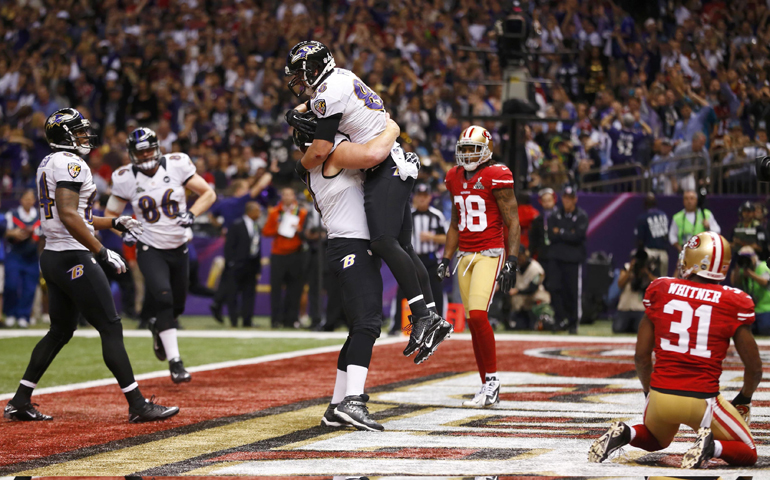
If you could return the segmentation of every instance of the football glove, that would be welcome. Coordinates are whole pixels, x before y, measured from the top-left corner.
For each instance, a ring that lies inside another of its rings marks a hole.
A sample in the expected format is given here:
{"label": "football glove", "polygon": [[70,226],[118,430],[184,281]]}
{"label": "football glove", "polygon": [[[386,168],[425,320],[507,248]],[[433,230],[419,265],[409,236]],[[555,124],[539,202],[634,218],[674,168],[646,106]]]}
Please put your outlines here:
{"label": "football glove", "polygon": [[177,219],[176,224],[180,226],[187,227],[193,224],[195,219],[195,215],[191,212],[187,211],[176,216]]}
{"label": "football glove", "polygon": [[130,232],[136,235],[141,235],[143,232],[143,224],[139,221],[135,219],[130,216],[121,216],[112,219],[112,227],[122,233]]}
{"label": "football glove", "polygon": [[751,405],[750,407],[751,397],[744,396],[740,390],[735,398],[731,402],[738,412],[743,418],[747,425],[750,423],[751,413]]}
{"label": "football glove", "polygon": [[126,272],[126,264],[124,259],[117,253],[102,246],[102,247],[97,256],[97,257],[101,262],[109,265],[116,273],[121,274]]}
{"label": "football glove", "polygon": [[412,152],[405,152],[405,160],[409,163],[414,164],[417,168],[419,170],[421,166],[421,162],[418,155],[416,153]]}
{"label": "football glove", "polygon": [[437,268],[437,274],[439,279],[443,281],[446,278],[450,277],[451,274],[450,269],[451,264],[451,260],[447,258],[443,258],[439,264]]}
{"label": "football glove", "polygon": [[497,279],[497,280],[500,285],[501,292],[506,293],[516,284],[518,261],[517,257],[509,256],[502,270]]}
{"label": "football glove", "polygon": [[130,232],[124,232],[122,235],[122,239],[124,244],[130,247],[131,247],[135,246],[137,242],[137,238],[134,234],[129,231]]}
{"label": "football glove", "polygon": [[285,118],[288,124],[295,129],[312,138],[316,135],[315,134],[317,123],[317,118],[312,111],[301,113],[294,109],[291,109],[286,113]]}

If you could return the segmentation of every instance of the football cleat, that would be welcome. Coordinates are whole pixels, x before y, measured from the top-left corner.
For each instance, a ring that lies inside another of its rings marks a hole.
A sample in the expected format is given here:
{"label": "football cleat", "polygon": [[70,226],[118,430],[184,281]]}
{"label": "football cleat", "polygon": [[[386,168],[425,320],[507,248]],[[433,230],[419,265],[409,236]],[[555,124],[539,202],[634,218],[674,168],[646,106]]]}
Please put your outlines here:
{"label": "football cleat", "polygon": [[25,318],[19,318],[17,324],[20,328],[28,328],[30,325],[29,321]]}
{"label": "football cleat", "polygon": [[7,316],[4,322],[6,328],[11,328],[15,326],[16,324],[16,318],[11,316]]}
{"label": "football cleat", "polygon": [[137,408],[129,407],[129,423],[139,423],[164,420],[176,415],[179,411],[179,407],[166,407],[154,403],[154,397],[153,395],[149,401],[145,399],[145,403],[141,407]]}
{"label": "football cleat", "polygon": [[616,422],[611,425],[609,429],[593,443],[589,450],[588,457],[588,462],[600,463],[607,459],[611,454],[631,442],[631,430],[629,426],[621,422]]}
{"label": "football cleat", "polygon": [[439,315],[431,312],[429,315],[417,319],[413,316],[409,316],[410,324],[406,329],[411,329],[409,341],[403,353],[406,357],[410,356],[422,347],[427,337],[442,325],[442,322],[445,322]]}
{"label": "football cleat", "polygon": [[485,384],[484,389],[484,403],[483,407],[487,407],[495,405],[499,403],[499,395],[501,384],[497,378],[488,378]]}
{"label": "football cleat", "polygon": [[715,450],[715,443],[711,429],[703,427],[698,430],[696,440],[692,447],[684,454],[681,466],[681,468],[692,469],[696,469],[704,467],[707,462],[713,458]]}
{"label": "football cleat", "polygon": [[478,393],[476,393],[472,399],[463,402],[463,406],[474,407],[479,407],[483,402],[485,395],[486,391],[484,383]]}
{"label": "football cleat", "polygon": [[438,319],[438,327],[426,336],[422,346],[420,348],[414,361],[415,364],[420,364],[429,358],[436,351],[438,347],[444,340],[448,339],[453,331],[453,325],[436,314],[435,315]]}
{"label": "football cleat", "polygon": [[369,399],[369,395],[364,394],[356,396],[346,396],[339,405],[335,408],[334,413],[343,420],[354,426],[359,430],[378,431],[383,431],[385,427],[370,418],[368,408],[366,404]]}
{"label": "football cleat", "polygon": [[9,402],[4,409],[4,418],[17,421],[48,421],[53,420],[54,417],[43,414],[36,409],[37,404],[29,403],[25,405],[18,407]]}
{"label": "football cleat", "polygon": [[182,361],[180,360],[169,362],[169,366],[171,378],[173,382],[177,384],[191,381],[191,376],[189,372],[185,369]]}
{"label": "football cleat", "polygon": [[344,420],[337,415],[336,416],[335,410],[339,404],[332,404],[330,403],[325,412],[322,418],[321,423],[322,426],[335,427],[345,427],[352,426],[350,423]]}
{"label": "football cleat", "polygon": [[154,317],[149,319],[149,328],[152,334],[153,340],[153,347],[156,358],[161,361],[165,361],[167,359],[165,349],[159,335],[160,332],[158,331],[156,325],[158,319]]}

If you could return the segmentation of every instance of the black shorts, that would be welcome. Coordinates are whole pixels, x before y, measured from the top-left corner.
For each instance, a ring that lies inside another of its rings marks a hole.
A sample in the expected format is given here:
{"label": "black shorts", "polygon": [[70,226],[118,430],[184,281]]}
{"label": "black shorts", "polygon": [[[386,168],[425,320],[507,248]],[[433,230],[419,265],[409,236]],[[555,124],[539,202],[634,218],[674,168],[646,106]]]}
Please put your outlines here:
{"label": "black shorts", "polygon": [[400,178],[394,161],[390,155],[380,165],[367,171],[364,186],[365,208],[371,241],[375,241],[384,236],[397,238],[402,245],[411,243],[412,219],[409,201],[414,183],[414,179],[410,177],[405,181]]}
{"label": "black shorts", "polygon": [[59,251],[44,250],[40,257],[40,267],[48,289],[49,303],[49,311],[52,325],[71,331],[77,330],[78,312],[93,326],[98,330],[109,324],[120,322],[114,303],[109,282],[106,275],[90,252],[77,250]]}
{"label": "black shorts", "polygon": [[361,239],[336,238],[329,240],[327,250],[327,258],[331,270],[338,280],[342,295],[345,313],[351,326],[350,333],[365,332],[378,339],[382,326],[382,300],[383,286],[380,271],[381,260],[369,251],[369,241]]}
{"label": "black shorts", "polygon": [[[159,310],[173,308],[173,314],[174,320],[184,312],[187,292],[189,284],[189,258],[188,247],[186,243],[174,249],[160,250],[138,241],[136,250],[137,254],[137,262],[145,280],[146,301],[150,302],[149,309],[155,317]],[[157,325],[161,331],[168,328],[176,328],[175,325],[164,325],[168,319],[163,319],[164,324]],[[168,292],[171,293],[170,303],[167,295],[162,295]],[[162,318],[158,317],[159,323]]]}

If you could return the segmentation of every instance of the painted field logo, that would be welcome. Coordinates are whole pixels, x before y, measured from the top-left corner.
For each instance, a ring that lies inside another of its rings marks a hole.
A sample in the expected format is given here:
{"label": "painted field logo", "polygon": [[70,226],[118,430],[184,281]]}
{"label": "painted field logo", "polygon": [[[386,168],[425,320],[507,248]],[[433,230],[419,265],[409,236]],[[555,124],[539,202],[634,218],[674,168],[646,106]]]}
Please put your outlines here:
{"label": "painted field logo", "polygon": [[75,266],[69,270],[67,272],[71,274],[71,280],[74,280],[82,276],[84,272],[84,268],[82,264],[80,264]]}

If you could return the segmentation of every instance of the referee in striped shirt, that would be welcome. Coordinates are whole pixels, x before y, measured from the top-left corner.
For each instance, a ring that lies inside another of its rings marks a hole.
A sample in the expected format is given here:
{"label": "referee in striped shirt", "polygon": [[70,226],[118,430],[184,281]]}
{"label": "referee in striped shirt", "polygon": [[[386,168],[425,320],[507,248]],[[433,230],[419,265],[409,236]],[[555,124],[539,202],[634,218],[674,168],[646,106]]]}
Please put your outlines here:
{"label": "referee in striped shirt", "polygon": [[[442,282],[435,273],[439,262],[442,257],[439,253],[443,248],[446,241],[446,219],[441,211],[431,206],[432,194],[429,184],[420,183],[415,186],[413,198],[412,218],[413,222],[412,243],[414,249],[430,274],[431,287],[436,306],[437,312],[443,316],[443,293]],[[405,298],[399,287],[397,298],[395,320],[391,333],[397,331],[400,325],[401,311],[401,300]]]}

